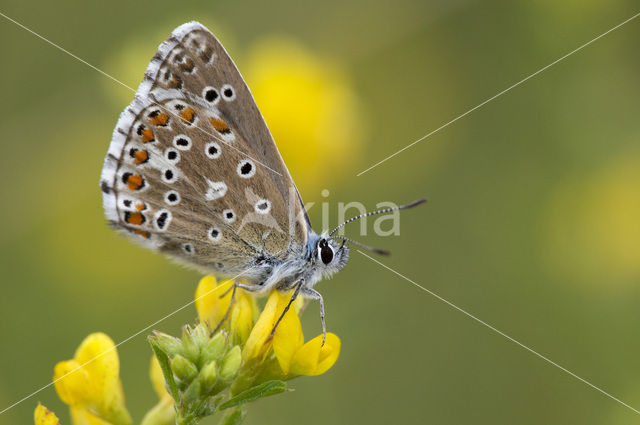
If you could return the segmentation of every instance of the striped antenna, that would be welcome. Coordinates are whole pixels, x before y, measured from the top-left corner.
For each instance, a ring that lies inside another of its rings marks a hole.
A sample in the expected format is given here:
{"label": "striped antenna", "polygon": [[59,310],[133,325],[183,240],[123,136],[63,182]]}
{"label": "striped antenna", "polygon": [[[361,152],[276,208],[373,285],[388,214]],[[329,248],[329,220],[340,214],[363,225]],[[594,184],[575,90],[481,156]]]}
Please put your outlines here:
{"label": "striped antenna", "polygon": [[[412,208],[428,201],[424,198],[412,202],[408,204],[394,207],[391,207],[379,210],[368,212],[351,218],[339,225],[335,228],[328,234],[330,238],[334,233],[347,224],[360,219],[374,215],[383,214],[399,210],[407,209]],[[355,241],[351,241],[352,243]]]}

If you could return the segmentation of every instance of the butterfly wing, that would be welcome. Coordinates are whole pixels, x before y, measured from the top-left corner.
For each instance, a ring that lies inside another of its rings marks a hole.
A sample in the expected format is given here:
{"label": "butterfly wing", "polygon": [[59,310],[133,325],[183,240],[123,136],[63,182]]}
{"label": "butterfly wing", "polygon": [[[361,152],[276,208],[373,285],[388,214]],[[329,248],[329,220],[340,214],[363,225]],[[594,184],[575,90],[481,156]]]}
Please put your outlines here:
{"label": "butterfly wing", "polygon": [[[309,223],[297,190],[247,86],[224,48],[206,28],[196,22],[178,27],[159,48],[148,68],[134,100],[122,114],[115,129],[102,173],[101,184],[106,215],[112,225],[149,247],[207,271],[223,276],[235,275],[268,260],[280,260],[306,254]],[[260,280],[260,272],[245,277]]]}

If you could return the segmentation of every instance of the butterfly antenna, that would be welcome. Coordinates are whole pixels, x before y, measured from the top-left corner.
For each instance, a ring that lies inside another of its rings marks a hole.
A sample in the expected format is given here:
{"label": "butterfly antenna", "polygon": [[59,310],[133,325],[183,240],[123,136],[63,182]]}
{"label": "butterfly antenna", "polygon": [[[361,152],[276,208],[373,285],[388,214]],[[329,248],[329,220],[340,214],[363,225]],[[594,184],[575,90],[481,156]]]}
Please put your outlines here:
{"label": "butterfly antenna", "polygon": [[[347,220],[335,228],[328,234],[330,238],[334,233],[347,224],[360,219],[374,215],[389,213],[394,211],[412,208],[428,201],[424,198],[412,202],[408,204],[399,206],[391,207],[374,211],[369,212],[353,217]],[[353,243],[354,241],[350,241]]]}
{"label": "butterfly antenna", "polygon": [[[362,248],[380,255],[388,256],[390,255],[390,251],[369,246],[361,243],[349,238],[342,236],[339,235],[331,238],[333,239],[337,238],[343,240],[343,244],[344,246],[344,242],[348,242],[354,245],[358,246]],[[339,249],[342,249],[342,245],[341,248]]]}

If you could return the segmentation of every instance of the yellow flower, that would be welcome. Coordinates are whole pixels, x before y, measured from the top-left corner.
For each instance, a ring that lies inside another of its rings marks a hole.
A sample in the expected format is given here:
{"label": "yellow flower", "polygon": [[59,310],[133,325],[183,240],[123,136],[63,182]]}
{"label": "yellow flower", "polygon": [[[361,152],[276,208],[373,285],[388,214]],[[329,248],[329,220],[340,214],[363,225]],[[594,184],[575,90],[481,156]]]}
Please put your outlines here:
{"label": "yellow flower", "polygon": [[110,423],[103,420],[93,415],[84,409],[78,408],[71,408],[71,420],[74,425],[111,425]]}
{"label": "yellow flower", "polygon": [[60,425],[59,420],[55,414],[39,402],[34,412],[34,421],[35,425]]}
{"label": "yellow flower", "polygon": [[109,423],[115,425],[128,425],[132,422],[130,416],[124,404],[124,397],[121,382],[119,376],[119,358],[113,342],[105,333],[94,333],[85,338],[77,350],[73,359],[60,362],[54,367],[54,384],[60,399],[70,406],[73,423],[77,425]]}
{"label": "yellow flower", "polygon": [[[243,368],[253,368],[252,376],[260,371],[261,365],[276,361],[276,372],[269,375],[273,378],[290,379],[299,375],[315,376],[326,372],[336,361],[340,352],[340,340],[334,333],[328,333],[326,343],[322,346],[322,334],[305,343],[300,320],[298,314],[304,301],[300,295],[279,324],[272,339],[270,336],[274,326],[291,299],[292,291],[285,293],[275,290],[271,292],[264,308],[256,320],[258,309],[254,295],[241,289],[236,289],[236,299],[229,315],[229,323],[222,326],[241,336]],[[206,322],[211,330],[216,327],[228,309],[231,298],[231,281],[224,281],[218,284],[213,276],[208,276],[201,279],[196,292],[196,306],[200,320]],[[224,298],[219,296],[228,290]]]}
{"label": "yellow flower", "polygon": [[[71,409],[71,417],[73,425],[110,425],[109,423],[102,420],[82,409]],[[54,413],[41,404],[39,402],[34,413],[34,419],[35,425],[60,425],[60,421]]]}
{"label": "yellow flower", "polygon": [[[222,281],[219,285],[213,276],[206,276],[200,280],[195,296],[195,303],[199,318],[201,322],[206,322],[210,330],[214,330],[218,325],[228,311],[232,296],[232,281]],[[255,298],[243,289],[237,288],[234,302],[227,319],[223,325],[224,328],[230,331],[233,336],[238,338],[240,343],[247,340],[253,324],[254,318],[257,315],[258,309]]]}
{"label": "yellow flower", "polygon": [[243,360],[247,362],[254,360],[262,361],[273,351],[283,375],[283,380],[299,375],[315,376],[324,373],[333,366],[339,356],[341,344],[339,339],[334,333],[327,333],[326,343],[322,346],[322,334],[304,344],[304,338],[298,313],[301,303],[297,301],[282,319],[277,328],[271,340],[270,335],[277,321],[291,298],[291,292],[285,293],[275,290],[270,295],[266,305],[254,327],[244,347],[243,354]]}
{"label": "yellow flower", "polygon": [[[344,166],[351,163],[359,151],[362,137],[358,103],[347,77],[340,67],[326,58],[320,58],[294,40],[281,37],[273,37],[262,40],[252,48],[248,56],[247,66],[242,69],[251,90],[281,153],[299,188],[306,193],[313,193],[313,189],[326,188],[328,177],[334,178],[349,167]],[[325,173],[327,165],[332,169],[331,173]],[[325,177],[321,182],[317,177],[320,173]]]}

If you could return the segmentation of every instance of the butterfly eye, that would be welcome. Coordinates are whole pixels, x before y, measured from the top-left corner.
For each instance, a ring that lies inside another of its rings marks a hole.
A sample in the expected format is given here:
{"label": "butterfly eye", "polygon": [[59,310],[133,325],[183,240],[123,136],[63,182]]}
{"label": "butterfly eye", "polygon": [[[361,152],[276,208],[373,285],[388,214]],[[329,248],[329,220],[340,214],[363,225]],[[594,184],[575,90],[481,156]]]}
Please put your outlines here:
{"label": "butterfly eye", "polygon": [[322,247],[320,253],[321,259],[324,264],[328,264],[332,261],[334,254],[333,255],[333,250],[330,246],[326,245],[326,246]]}

